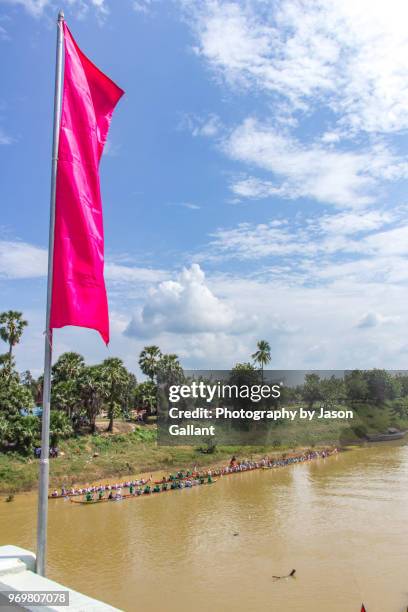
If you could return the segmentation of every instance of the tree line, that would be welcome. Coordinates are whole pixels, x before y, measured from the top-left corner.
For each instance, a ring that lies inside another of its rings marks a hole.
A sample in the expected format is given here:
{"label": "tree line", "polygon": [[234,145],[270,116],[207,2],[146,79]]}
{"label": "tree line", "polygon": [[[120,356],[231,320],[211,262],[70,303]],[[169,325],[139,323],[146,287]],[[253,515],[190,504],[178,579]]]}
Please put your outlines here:
{"label": "tree line", "polygon": [[[161,382],[176,382],[185,376],[176,354],[163,354],[157,346],[146,346],[139,355],[139,367],[148,379],[139,383],[135,375],[128,370],[120,358],[111,357],[95,365],[87,365],[83,356],[75,352],[66,352],[59,357],[52,367],[52,386],[50,426],[51,434],[51,445],[56,445],[60,439],[85,430],[95,434],[97,418],[104,412],[108,421],[106,432],[112,432],[115,418],[122,417],[128,418],[134,408],[141,409],[147,417],[157,410],[157,389]],[[35,446],[40,444],[40,419],[30,414],[32,408],[42,403],[43,376],[36,378],[28,371],[18,374],[13,353],[14,347],[19,343],[28,324],[20,311],[0,312],[0,337],[8,346],[7,352],[0,355],[0,446],[2,450],[16,450],[30,455]]]}

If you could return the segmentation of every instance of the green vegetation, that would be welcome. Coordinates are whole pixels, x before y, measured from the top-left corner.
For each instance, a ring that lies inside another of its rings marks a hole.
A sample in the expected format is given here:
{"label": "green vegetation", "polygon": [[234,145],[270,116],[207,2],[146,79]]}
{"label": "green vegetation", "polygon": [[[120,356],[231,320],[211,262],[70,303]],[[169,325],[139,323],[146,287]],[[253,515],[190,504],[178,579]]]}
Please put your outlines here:
{"label": "green vegetation", "polygon": [[252,356],[255,363],[259,364],[261,371],[261,380],[263,383],[264,377],[264,368],[271,360],[271,348],[269,343],[265,340],[261,340],[257,342],[257,350]]}
{"label": "green vegetation", "polygon": [[[161,447],[156,444],[156,426],[136,426],[134,431],[123,434],[78,435],[60,442],[60,456],[50,461],[50,489],[66,485],[93,483],[114,478],[120,480],[128,476],[162,470],[164,474],[195,465],[199,467],[225,465],[233,455],[244,457],[258,457],[280,453],[293,448],[289,446],[275,447],[242,447],[232,446],[218,447],[207,453],[200,448],[188,446]],[[38,461],[32,458],[24,457],[17,453],[0,454],[0,494],[8,494],[31,489],[37,485],[38,471]]]}
{"label": "green vegetation", "polygon": [[[303,384],[293,388],[283,387],[281,397],[263,400],[257,405],[245,396],[237,400],[233,408],[293,409],[302,407],[319,410],[354,410],[355,418],[352,422],[326,419],[293,422],[282,419],[273,421],[265,439],[266,446],[222,446],[220,440],[211,438],[195,443],[200,446],[158,447],[156,425],[151,422],[157,418],[159,386],[185,382],[185,375],[176,354],[163,354],[158,346],[146,346],[140,354],[139,365],[148,380],[138,383],[134,374],[128,371],[121,359],[113,357],[95,365],[87,365],[80,354],[68,351],[59,357],[52,368],[52,400],[50,426],[50,446],[59,448],[59,457],[51,459],[51,486],[76,484],[148,471],[224,463],[233,453],[242,456],[259,455],[302,447],[354,442],[364,439],[367,434],[386,431],[388,427],[408,430],[408,375],[392,375],[385,370],[351,371],[342,378],[321,378],[316,374],[307,374]],[[33,450],[40,446],[41,420],[32,411],[35,405],[41,405],[43,378],[35,379],[29,371],[19,375],[15,366],[13,348],[21,339],[27,323],[19,312],[10,311],[0,314],[0,337],[7,343],[8,351],[0,356],[0,491],[11,493],[37,485],[38,463]],[[254,363],[241,363],[232,368],[228,382],[232,385],[258,385],[264,382],[264,367],[272,360],[269,342],[260,340],[252,357]],[[228,428],[254,435],[259,424],[239,420]]]}
{"label": "green vegetation", "polygon": [[21,337],[24,329],[28,324],[28,322],[22,318],[22,313],[17,311],[10,311],[12,310],[0,313],[0,338],[9,345],[8,353],[11,360],[12,355],[12,350],[15,345],[19,343]]}

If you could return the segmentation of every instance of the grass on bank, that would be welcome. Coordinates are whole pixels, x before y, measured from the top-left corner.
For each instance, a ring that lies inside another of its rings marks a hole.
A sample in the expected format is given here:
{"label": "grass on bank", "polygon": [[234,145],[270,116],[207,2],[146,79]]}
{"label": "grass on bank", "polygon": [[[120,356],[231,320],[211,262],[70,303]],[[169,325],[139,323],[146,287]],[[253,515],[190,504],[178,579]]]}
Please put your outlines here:
{"label": "grass on bank", "polygon": [[[191,446],[176,446],[172,447],[158,446],[156,442],[157,434],[155,425],[139,426],[126,433],[81,435],[59,442],[60,457],[50,460],[50,489],[66,485],[82,485],[110,478],[122,477],[159,470],[168,473],[177,469],[224,464],[235,454],[239,457],[256,457],[274,453],[278,454],[298,448],[316,447],[328,445],[353,444],[361,442],[361,434],[384,431],[390,426],[408,430],[408,418],[398,417],[391,404],[379,407],[367,405],[358,406],[355,419],[351,422],[324,419],[310,422],[300,421],[282,423],[275,429],[274,443],[268,446],[217,446],[214,453],[209,454],[203,453],[199,448]],[[39,462],[36,458],[26,458],[16,453],[0,453],[0,494],[6,494],[29,490],[37,486]],[[119,422],[117,430],[126,431],[127,427]]]}

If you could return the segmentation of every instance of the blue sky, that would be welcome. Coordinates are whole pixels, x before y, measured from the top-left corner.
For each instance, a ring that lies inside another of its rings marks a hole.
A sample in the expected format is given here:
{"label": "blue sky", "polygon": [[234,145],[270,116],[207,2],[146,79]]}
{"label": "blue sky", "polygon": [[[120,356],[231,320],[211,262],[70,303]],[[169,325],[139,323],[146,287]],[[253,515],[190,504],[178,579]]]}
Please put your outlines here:
{"label": "blue sky", "polygon": [[[93,331],[69,328],[55,332],[55,353],[77,349],[92,363],[110,354],[121,356],[135,372],[141,346],[156,342],[164,351],[177,352],[186,367],[224,368],[249,359],[258,338],[271,341],[274,368],[404,367],[408,350],[407,333],[408,233],[407,212],[408,44],[406,3],[402,1],[300,0],[193,1],[183,0],[65,0],[66,20],[83,51],[127,92],[114,114],[108,145],[101,167],[106,243],[106,273],[111,315],[112,341],[108,351]],[[19,369],[41,370],[42,365],[55,43],[54,21],[59,7],[53,0],[0,0],[1,89],[0,94],[0,309],[22,309],[30,324],[16,355]]]}

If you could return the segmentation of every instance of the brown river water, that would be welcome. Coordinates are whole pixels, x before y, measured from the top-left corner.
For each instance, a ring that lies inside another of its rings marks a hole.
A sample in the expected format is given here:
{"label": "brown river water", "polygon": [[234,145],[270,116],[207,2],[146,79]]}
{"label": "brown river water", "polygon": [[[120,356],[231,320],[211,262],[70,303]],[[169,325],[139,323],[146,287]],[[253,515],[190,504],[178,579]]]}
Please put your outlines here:
{"label": "brown river water", "polygon": [[[329,458],[273,470],[260,470],[220,478],[215,485],[90,506],[75,505],[65,500],[50,500],[49,527],[49,577],[127,611],[158,612],[256,612],[359,612],[363,601],[368,612],[406,612],[408,602],[408,446],[376,444],[370,447],[351,450]],[[12,503],[0,503],[0,544],[10,543],[35,550],[36,496],[30,493],[18,495]],[[271,576],[287,574],[293,567],[297,570],[296,577],[274,581]]]}

